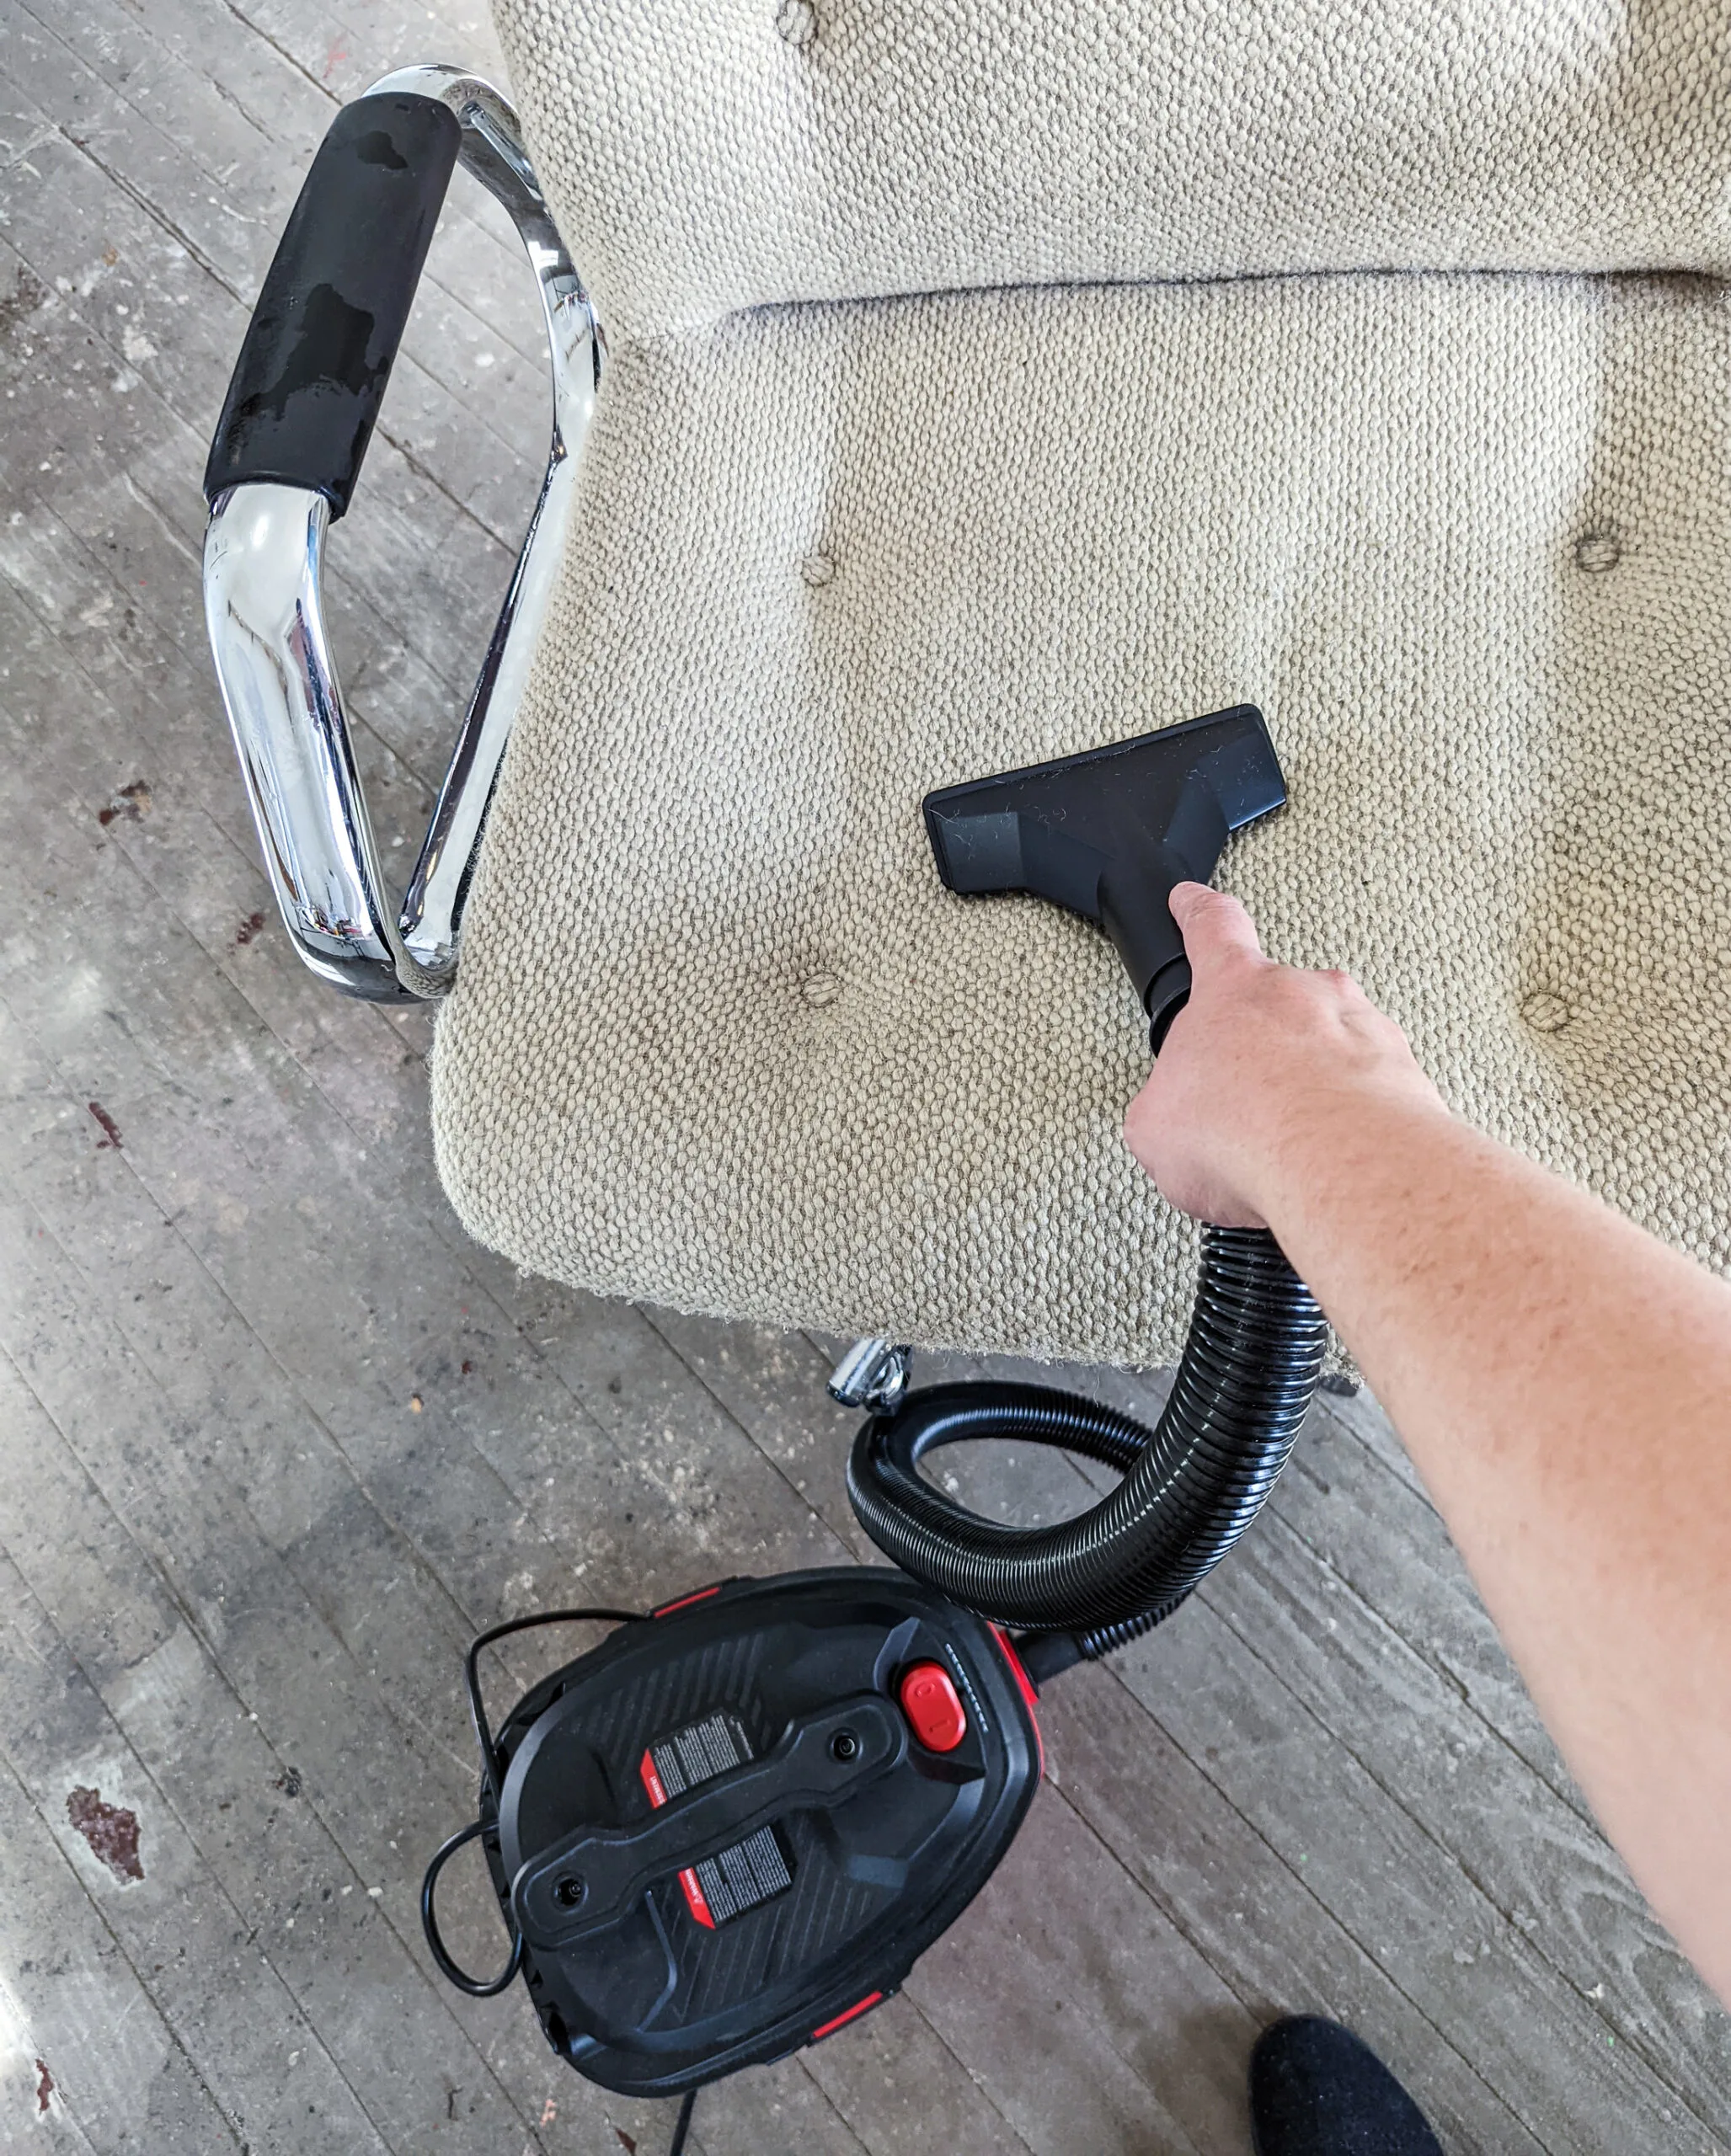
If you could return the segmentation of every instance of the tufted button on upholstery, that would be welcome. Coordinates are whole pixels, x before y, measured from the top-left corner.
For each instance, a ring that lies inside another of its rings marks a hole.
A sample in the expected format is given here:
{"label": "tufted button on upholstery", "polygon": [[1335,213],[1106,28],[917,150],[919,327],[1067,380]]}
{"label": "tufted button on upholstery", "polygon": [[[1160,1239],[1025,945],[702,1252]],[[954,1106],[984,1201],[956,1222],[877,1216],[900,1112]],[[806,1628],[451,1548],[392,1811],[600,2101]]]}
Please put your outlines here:
{"label": "tufted button on upholstery", "polygon": [[1563,998],[1549,991],[1538,991],[1528,996],[1521,1005],[1521,1017],[1533,1032],[1546,1034],[1556,1033],[1567,1026],[1573,1014],[1572,1008]]}
{"label": "tufted button on upholstery", "polygon": [[786,42],[797,47],[808,46],[817,35],[816,11],[812,0],[782,0],[774,22],[777,33]]}

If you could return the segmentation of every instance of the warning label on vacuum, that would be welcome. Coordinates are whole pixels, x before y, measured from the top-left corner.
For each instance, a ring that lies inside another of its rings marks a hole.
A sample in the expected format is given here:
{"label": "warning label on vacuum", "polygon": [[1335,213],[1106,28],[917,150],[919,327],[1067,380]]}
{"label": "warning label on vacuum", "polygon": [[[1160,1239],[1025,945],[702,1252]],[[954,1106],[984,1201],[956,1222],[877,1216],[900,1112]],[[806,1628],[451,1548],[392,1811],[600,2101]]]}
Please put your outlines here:
{"label": "warning label on vacuum", "polygon": [[[791,1886],[791,1872],[774,1828],[764,1828],[739,1844],[679,1872],[680,1883],[692,1918],[711,1929],[773,1897]],[[731,1715],[719,1713],[653,1744],[643,1754],[638,1772],[652,1806],[658,1808],[689,1790],[755,1757],[741,1725]]]}

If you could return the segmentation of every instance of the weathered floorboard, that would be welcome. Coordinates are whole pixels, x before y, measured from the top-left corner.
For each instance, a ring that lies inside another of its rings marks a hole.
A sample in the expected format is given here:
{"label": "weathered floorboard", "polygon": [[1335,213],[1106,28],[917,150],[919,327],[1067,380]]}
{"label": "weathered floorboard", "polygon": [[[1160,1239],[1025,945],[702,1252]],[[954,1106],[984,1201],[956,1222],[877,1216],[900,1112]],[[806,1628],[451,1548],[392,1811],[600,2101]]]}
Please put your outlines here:
{"label": "weathered floorboard", "polygon": [[[13,2132],[26,2117],[47,2132],[49,2147],[144,2153],[157,2148],[237,2156],[241,2144],[102,1915],[100,1901],[110,1881],[88,1881],[35,1808],[8,1758],[0,1767],[0,1954],[26,1997],[6,1996],[6,2009],[16,2024],[0,2073],[0,2111]],[[0,1562],[7,1613],[4,1634],[6,1660],[43,1661],[51,1683],[53,1642],[44,1655],[29,1636],[36,1614],[19,1576]],[[8,1724],[24,1711],[24,1688],[15,1686],[8,1669],[3,1700]],[[106,2041],[90,2044],[91,2027],[104,2031]]]}

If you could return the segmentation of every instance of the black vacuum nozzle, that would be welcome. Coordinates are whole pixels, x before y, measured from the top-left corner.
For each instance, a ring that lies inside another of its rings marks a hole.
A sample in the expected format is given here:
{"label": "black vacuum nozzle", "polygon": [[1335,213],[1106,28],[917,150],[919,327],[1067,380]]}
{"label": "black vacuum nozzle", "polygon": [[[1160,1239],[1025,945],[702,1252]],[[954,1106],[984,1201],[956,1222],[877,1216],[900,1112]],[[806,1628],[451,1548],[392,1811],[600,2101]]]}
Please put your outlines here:
{"label": "black vacuum nozzle", "polygon": [[[1056,1636],[1032,1648],[1031,1668],[1052,1676],[1077,1657],[1093,1660],[1165,1621],[1253,1520],[1290,1454],[1314,1390],[1327,1343],[1327,1321],[1267,1230],[1205,1227],[1194,1311],[1177,1374],[1157,1425],[1151,1431],[1092,1401],[1041,1387],[997,1383],[922,1388],[874,1413],[857,1435],[848,1467],[848,1495],[863,1529],[891,1563],[993,1620]],[[1259,712],[1245,705],[1108,748],[934,792],[923,808],[943,883],[957,893],[1026,892],[1064,905],[1106,929],[1148,1011],[1155,1050],[1191,987],[1181,937],[1167,903],[1177,882],[1210,878],[1227,833],[1284,804],[1285,786]],[[1085,1513],[1038,1529],[1010,1527],[970,1511],[921,1473],[922,1459],[939,1445],[982,1438],[1077,1450],[1122,1471],[1124,1481]]]}
{"label": "black vacuum nozzle", "polygon": [[1023,891],[1059,904],[1102,926],[1117,948],[1147,1013],[1155,1051],[1190,990],[1190,972],[1167,899],[1175,883],[1210,879],[1227,834],[1285,803],[1286,787],[1261,712],[1247,704],[1071,757],[942,789],[926,796],[922,810],[940,874],[947,888],[964,895]]}

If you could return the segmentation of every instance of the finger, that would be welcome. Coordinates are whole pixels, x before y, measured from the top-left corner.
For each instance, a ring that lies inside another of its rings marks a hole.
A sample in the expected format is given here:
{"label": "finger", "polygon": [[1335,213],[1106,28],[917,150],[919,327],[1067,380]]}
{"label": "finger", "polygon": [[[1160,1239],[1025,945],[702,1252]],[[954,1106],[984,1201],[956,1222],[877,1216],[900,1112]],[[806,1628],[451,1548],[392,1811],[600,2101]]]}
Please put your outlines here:
{"label": "finger", "polygon": [[1255,927],[1243,905],[1236,899],[1198,883],[1189,882],[1174,885],[1168,901],[1171,913],[1180,929],[1193,970],[1199,974],[1234,954],[1256,958],[1262,956]]}

